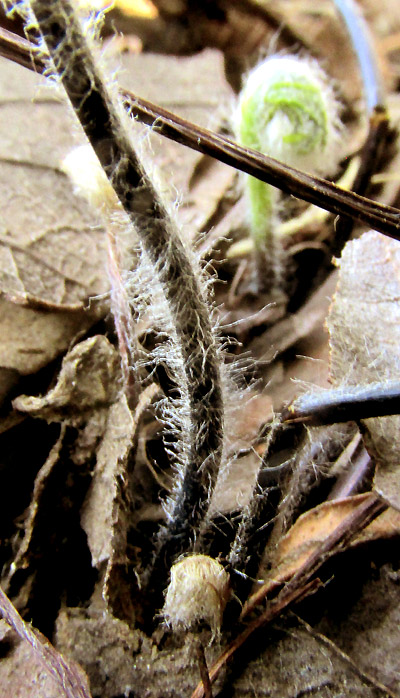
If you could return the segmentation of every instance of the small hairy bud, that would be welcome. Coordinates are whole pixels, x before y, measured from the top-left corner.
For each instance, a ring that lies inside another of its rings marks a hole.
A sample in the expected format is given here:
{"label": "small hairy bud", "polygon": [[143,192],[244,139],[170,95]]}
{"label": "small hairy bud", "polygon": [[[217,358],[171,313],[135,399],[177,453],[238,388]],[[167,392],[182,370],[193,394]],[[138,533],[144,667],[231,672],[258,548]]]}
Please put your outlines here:
{"label": "small hairy bud", "polygon": [[339,126],[338,107],[327,77],[315,62],[295,57],[274,56],[267,59],[250,72],[240,97],[237,121],[238,137],[243,145],[257,149],[294,167],[325,174],[334,171],[337,165],[337,156],[339,141],[338,124]]}
{"label": "small hairy bud", "polygon": [[222,615],[229,597],[230,587],[229,575],[217,560],[202,554],[194,554],[182,559],[171,567],[171,580],[167,590],[163,612],[166,622],[175,630],[181,628],[187,629],[199,622],[204,621],[210,626],[214,636],[219,634],[222,621]]}

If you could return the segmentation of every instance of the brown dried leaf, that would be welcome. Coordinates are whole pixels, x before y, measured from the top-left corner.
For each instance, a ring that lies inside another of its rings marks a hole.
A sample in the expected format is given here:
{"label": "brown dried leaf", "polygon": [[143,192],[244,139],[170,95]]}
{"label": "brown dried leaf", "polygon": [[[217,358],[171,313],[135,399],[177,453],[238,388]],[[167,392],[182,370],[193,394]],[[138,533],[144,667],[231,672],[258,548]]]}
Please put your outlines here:
{"label": "brown dried leaf", "polygon": [[18,641],[16,634],[9,633],[9,639],[12,643],[12,651],[1,660],[0,665],[0,682],[4,696],[13,696],[13,698],[60,698],[60,687],[56,681],[46,670],[38,659],[31,647],[26,643],[22,641]]}
{"label": "brown dried leaf", "polygon": [[[357,240],[348,243],[344,249],[340,262],[339,281],[327,322],[330,335],[332,380],[335,386],[370,383],[376,381],[397,380],[399,371],[400,319],[400,243],[371,230]],[[400,459],[400,417],[394,416],[365,420],[368,438],[366,444],[377,465],[374,488],[395,508],[400,509],[399,463]]]}
{"label": "brown dried leaf", "polygon": [[390,507],[373,521],[361,532],[357,536],[351,545],[357,545],[360,543],[381,539],[386,539],[400,535],[400,513],[394,508]]}
{"label": "brown dried leaf", "polygon": [[86,421],[90,417],[93,410],[110,406],[116,400],[118,393],[119,363],[117,353],[107,339],[101,335],[97,335],[76,345],[64,358],[56,386],[43,397],[20,396],[13,401],[13,408],[34,417],[45,419],[49,422],[65,422],[72,425],[77,425]]}
{"label": "brown dried leaf", "polygon": [[326,539],[359,504],[374,495],[368,494],[358,495],[344,499],[326,502],[300,516],[288,532],[280,541],[277,548],[275,561],[271,575],[274,583],[285,581],[294,574]]}
{"label": "brown dried leaf", "polygon": [[3,59],[0,81],[0,252],[0,367],[26,374],[35,372],[65,350],[76,333],[90,326],[103,310],[88,307],[88,298],[106,292],[109,286],[105,269],[104,233],[85,202],[74,195],[69,181],[59,169],[60,161],[72,147],[73,123],[67,105],[57,100],[55,93],[45,88],[43,78]]}
{"label": "brown dried leaf", "polygon": [[262,361],[269,362],[288,349],[309,336],[317,329],[322,328],[328,309],[331,295],[333,294],[336,282],[336,273],[329,275],[325,282],[316,290],[302,308],[294,314],[289,315],[259,336],[254,338],[249,345],[252,354]]}
{"label": "brown dried leaf", "polygon": [[[23,642],[20,646],[25,661],[16,663],[12,661],[8,663],[5,679],[12,683],[16,683],[16,693],[7,691],[6,695],[33,695],[29,690],[35,684],[35,696],[40,696],[36,682],[39,677],[43,696],[53,695],[53,685],[59,686],[57,695],[61,698],[91,698],[87,677],[82,668],[73,661],[68,660],[53,647],[44,635],[23,620],[3,591],[0,588],[0,612],[3,617]],[[23,694],[19,692],[21,685],[19,676],[21,672],[25,677],[28,666],[31,670],[30,681],[26,687],[29,692]],[[45,671],[48,677],[44,677],[39,669],[39,663]],[[49,681],[50,677],[54,681]],[[4,685],[2,680],[2,689]]]}
{"label": "brown dried leaf", "polygon": [[[178,218],[180,222],[192,237],[196,231],[200,232],[207,231],[212,223],[213,225],[220,215],[221,204],[232,189],[236,180],[236,171],[220,162],[204,156],[200,161],[189,181],[187,192],[182,205],[178,210]],[[209,241],[207,236],[206,243]]]}
{"label": "brown dried leaf", "polygon": [[60,170],[60,162],[74,145],[73,121],[67,104],[59,101],[55,92],[44,86],[43,78],[3,59],[2,79],[0,83],[0,131],[2,135],[0,146],[0,188],[2,200],[0,230],[0,289],[3,294],[22,296],[29,295],[42,301],[65,306],[82,306],[89,296],[106,291],[109,287],[102,271],[105,266],[104,231],[94,224],[98,223],[84,201],[74,196],[70,182]]}
{"label": "brown dried leaf", "polygon": [[[81,511],[81,524],[87,535],[89,548],[91,553],[93,566],[100,567],[103,562],[109,560],[113,552],[115,543],[114,538],[116,533],[115,528],[118,518],[117,498],[120,490],[120,484],[125,475],[127,458],[131,449],[136,426],[124,395],[119,400],[111,406],[108,413],[107,422],[102,442],[97,452],[97,460],[91,484]],[[126,532],[126,524],[123,531]]]}
{"label": "brown dried leaf", "polygon": [[[265,595],[292,577],[311,558],[314,553],[324,542],[360,504],[375,496],[371,492],[326,502],[300,516],[285,536],[281,538],[277,546],[272,569],[263,587]],[[400,515],[396,510],[389,508],[372,521],[367,527],[354,537],[351,543],[351,547],[382,538],[389,538],[400,534]]]}
{"label": "brown dried leaf", "polygon": [[[114,407],[123,413],[124,422],[128,422],[125,436],[121,434],[121,422],[117,413],[113,415],[114,426],[104,438],[104,451],[98,453],[96,472],[93,481],[93,487],[84,504],[85,508],[82,517],[83,527],[87,533],[93,564],[96,564],[96,550],[98,567],[103,560],[107,562],[102,591],[102,597],[109,611],[116,617],[127,620],[133,626],[135,622],[138,610],[133,599],[133,591],[137,585],[137,578],[131,567],[128,571],[127,539],[132,520],[132,477],[130,477],[128,466],[137,445],[137,430],[144,412],[148,408],[159,389],[156,384],[151,384],[142,392],[133,417],[124,398]],[[104,508],[108,509],[109,516],[104,525],[98,526],[98,512],[93,496],[97,496],[97,503],[104,518]]]}
{"label": "brown dried leaf", "polygon": [[3,386],[7,391],[11,378],[11,386],[19,374],[28,375],[35,372],[46,365],[67,349],[71,341],[76,335],[94,322],[96,315],[86,312],[82,309],[77,312],[63,311],[34,310],[0,297],[0,373]]}
{"label": "brown dried leaf", "polygon": [[[41,516],[47,516],[45,504],[54,467],[59,463],[60,453],[64,446],[67,425],[81,428],[77,435],[69,446],[69,458],[74,465],[79,466],[90,463],[103,436],[106,426],[108,410],[116,407],[112,404],[117,400],[119,389],[119,364],[116,352],[104,336],[95,336],[78,344],[64,358],[56,386],[43,397],[19,396],[14,402],[14,408],[33,417],[45,419],[49,422],[62,422],[62,428],[60,436],[36,477],[31,503],[28,510],[24,528],[24,535],[12,565],[10,577],[19,569],[29,567],[32,549],[35,545],[35,533]],[[99,514],[104,515],[104,509],[99,506]],[[116,431],[118,438],[122,435]]]}

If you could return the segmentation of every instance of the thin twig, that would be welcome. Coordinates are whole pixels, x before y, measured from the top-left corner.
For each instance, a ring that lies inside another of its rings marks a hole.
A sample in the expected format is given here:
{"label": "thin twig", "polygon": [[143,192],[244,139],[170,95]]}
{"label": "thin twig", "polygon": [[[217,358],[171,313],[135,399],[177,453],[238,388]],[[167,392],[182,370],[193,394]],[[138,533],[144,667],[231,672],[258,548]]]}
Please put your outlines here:
{"label": "thin twig", "polygon": [[[310,594],[314,593],[320,586],[320,580],[315,579],[303,586],[293,590],[284,597],[283,596],[273,601],[268,609],[259,617],[250,624],[247,627],[243,632],[232,641],[209,670],[210,681],[214,682],[222,669],[231,659],[234,655],[245,643],[253,633],[274,620],[277,617],[290,605],[295,603],[303,599]],[[199,683],[192,695],[191,698],[205,698],[203,683]]]}
{"label": "thin twig", "polygon": [[195,645],[196,653],[199,665],[199,669],[204,691],[204,698],[213,698],[212,686],[208,669],[203,645],[200,640],[195,640],[196,644]]}
{"label": "thin twig", "polygon": [[327,500],[342,499],[356,494],[360,491],[363,484],[373,468],[373,464],[372,460],[364,446],[362,445],[351,460],[349,465],[339,478],[328,495]]}
{"label": "thin twig", "polygon": [[[360,163],[357,174],[353,184],[352,191],[361,196],[365,196],[368,192],[372,177],[378,170],[382,162],[382,156],[384,149],[387,144],[390,132],[389,125],[389,116],[386,107],[377,106],[370,116],[368,134],[360,154]],[[335,235],[331,249],[333,255],[338,256],[351,235],[355,221],[351,217],[345,216],[340,216],[336,222],[335,231]]]}
{"label": "thin twig", "polygon": [[80,671],[75,663],[68,663],[61,654],[57,652],[54,648],[41,633],[23,620],[11,602],[0,587],[0,613],[5,620],[15,631],[22,640],[28,642],[41,663],[45,669],[57,682],[62,695],[66,698],[91,698],[89,687],[83,671]]}
{"label": "thin twig", "polygon": [[[343,215],[368,225],[374,229],[396,239],[400,239],[400,213],[398,209],[378,203],[348,191],[345,191],[326,180],[306,174],[250,149],[245,149],[226,137],[209,131],[187,121],[167,110],[124,90],[122,94],[127,108],[133,117],[151,126],[153,130],[168,138],[209,156],[274,186],[287,193],[316,205],[336,215]],[[12,42],[9,38],[10,33],[0,27],[0,54],[20,64],[43,73],[44,59],[38,57],[38,51],[36,46],[12,35]]]}

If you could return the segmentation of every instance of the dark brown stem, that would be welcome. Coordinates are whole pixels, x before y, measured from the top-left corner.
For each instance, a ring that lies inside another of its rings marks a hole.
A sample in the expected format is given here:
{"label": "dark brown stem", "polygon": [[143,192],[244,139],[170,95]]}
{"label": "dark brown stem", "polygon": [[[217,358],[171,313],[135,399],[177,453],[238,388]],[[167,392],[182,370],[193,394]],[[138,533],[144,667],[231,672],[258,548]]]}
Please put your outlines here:
{"label": "dark brown stem", "polygon": [[283,410],[281,417],[283,422],[302,422],[309,426],[327,425],[370,418],[400,414],[400,383],[376,383],[364,386],[349,386],[313,393],[306,393],[298,398],[288,407]]}
{"label": "dark brown stem", "polygon": [[199,665],[199,669],[204,692],[204,698],[213,698],[212,686],[209,673],[205,656],[204,648],[200,640],[195,640],[196,653]]}
{"label": "dark brown stem", "polygon": [[[209,674],[211,682],[214,682],[223,668],[232,658],[235,654],[255,632],[278,617],[288,606],[297,602],[303,599],[310,594],[315,592],[320,585],[320,580],[313,580],[302,587],[291,591],[281,598],[276,599],[270,606],[267,611],[251,623],[247,627],[243,632],[232,641],[216,661],[211,668]],[[205,698],[203,683],[199,683],[192,695],[191,698]]]}
{"label": "dark brown stem", "polygon": [[168,524],[162,529],[157,542],[156,569],[169,567],[174,557],[189,546],[192,537],[206,514],[211,493],[215,483],[222,450],[223,408],[216,340],[212,330],[209,313],[197,269],[149,176],[144,170],[123,125],[121,107],[114,99],[104,83],[73,4],[66,0],[33,0],[31,6],[47,48],[76,114],[90,142],[139,238],[145,255],[152,265],[153,272],[163,290],[176,339],[182,373],[180,381],[183,409],[187,423],[181,431],[181,436],[184,465],[175,486]]}
{"label": "dark brown stem", "polygon": [[[390,136],[389,117],[386,108],[382,107],[377,107],[370,116],[369,123],[369,129],[367,137],[361,151],[361,156],[359,168],[353,186],[353,191],[359,195],[364,196],[368,193],[372,176],[378,171],[382,163],[382,158]],[[334,255],[338,257],[345,244],[350,237],[354,226],[354,221],[349,217],[340,216],[336,223],[334,240],[331,248]]]}

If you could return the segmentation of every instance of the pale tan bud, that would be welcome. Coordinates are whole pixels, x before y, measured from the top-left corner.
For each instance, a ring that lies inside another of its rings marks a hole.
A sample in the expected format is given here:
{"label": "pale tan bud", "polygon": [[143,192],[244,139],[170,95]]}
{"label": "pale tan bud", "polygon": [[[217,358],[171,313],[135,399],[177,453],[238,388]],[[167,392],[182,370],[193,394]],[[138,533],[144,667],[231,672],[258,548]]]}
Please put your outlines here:
{"label": "pale tan bud", "polygon": [[218,561],[205,555],[194,554],[184,558],[171,567],[171,580],[167,590],[163,613],[165,620],[174,630],[181,628],[187,629],[199,622],[204,621],[210,626],[214,636],[219,634],[224,610],[230,593],[229,575]]}

